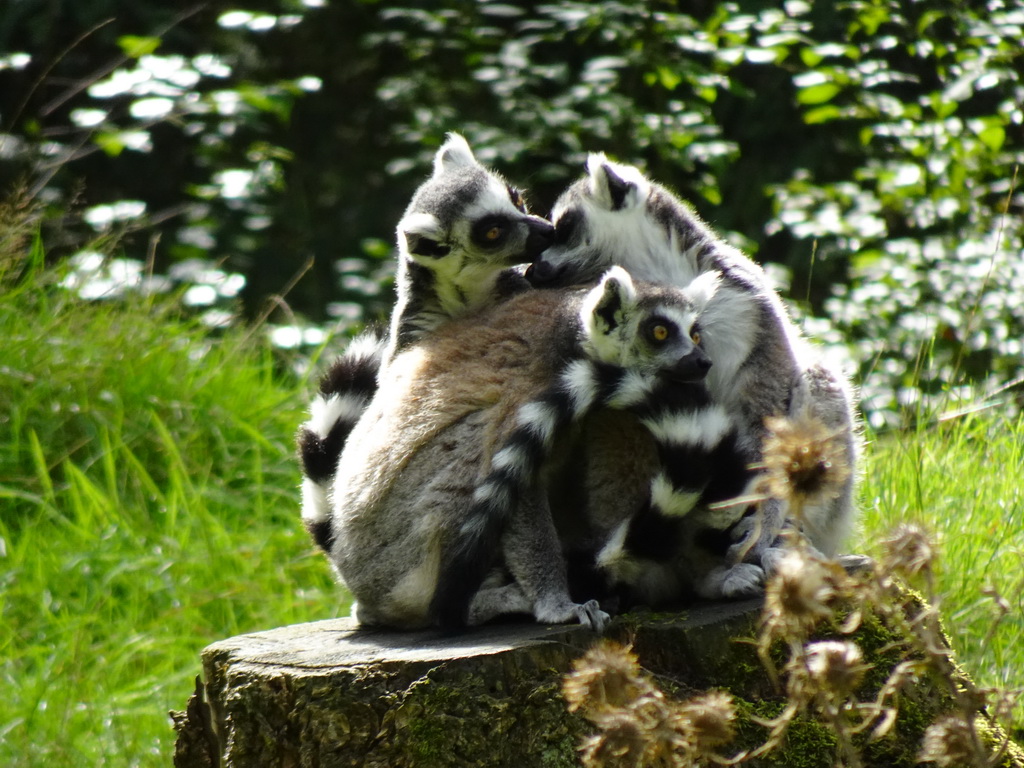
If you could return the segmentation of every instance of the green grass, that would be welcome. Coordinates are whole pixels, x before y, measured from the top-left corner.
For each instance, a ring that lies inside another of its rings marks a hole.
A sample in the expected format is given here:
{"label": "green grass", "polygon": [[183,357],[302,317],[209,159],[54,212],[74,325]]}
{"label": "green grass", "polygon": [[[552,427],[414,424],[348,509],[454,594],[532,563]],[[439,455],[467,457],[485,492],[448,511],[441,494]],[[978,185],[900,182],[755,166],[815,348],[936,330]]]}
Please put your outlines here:
{"label": "green grass", "polygon": [[33,271],[27,281],[18,281],[8,263],[0,303],[0,601],[0,766],[169,765],[174,742],[167,710],[183,708],[199,670],[199,653],[206,644],[229,635],[347,613],[343,598],[299,523],[298,470],[293,458],[293,434],[304,406],[306,385],[283,373],[259,333],[246,339],[240,331],[217,338],[175,313],[169,301],[79,302],[54,285],[55,275]]}
{"label": "green grass", "polygon": [[[258,333],[233,332],[216,336],[177,314],[171,302],[136,299],[111,303],[78,301],[55,285],[58,275],[35,267],[22,279],[26,243],[17,259],[0,253],[0,650],[0,766],[169,765],[174,740],[166,710],[183,708],[199,669],[199,653],[206,644],[233,634],[347,613],[347,606],[299,525],[298,471],[292,456],[292,438],[311,388],[288,374]],[[979,415],[876,440],[868,446],[864,490],[864,542],[872,542],[898,521],[920,520],[943,538],[940,583],[949,628],[968,668],[985,684],[1024,685],[1021,606],[1022,496],[1019,480],[1024,442],[1024,422]],[[983,586],[994,585],[1011,603],[1011,614],[990,638],[991,604],[980,592]]]}
{"label": "green grass", "polygon": [[[861,493],[863,520],[862,549],[878,551],[876,543],[901,522],[916,522],[936,534],[939,557],[936,570],[936,585],[946,629],[961,660],[980,685],[1024,689],[1024,548],[1024,418],[984,411],[885,437],[868,444]],[[999,623],[994,622],[1000,612],[994,598],[983,593],[993,589],[1009,610]],[[1024,727],[1024,705],[1016,706],[1016,728]]]}

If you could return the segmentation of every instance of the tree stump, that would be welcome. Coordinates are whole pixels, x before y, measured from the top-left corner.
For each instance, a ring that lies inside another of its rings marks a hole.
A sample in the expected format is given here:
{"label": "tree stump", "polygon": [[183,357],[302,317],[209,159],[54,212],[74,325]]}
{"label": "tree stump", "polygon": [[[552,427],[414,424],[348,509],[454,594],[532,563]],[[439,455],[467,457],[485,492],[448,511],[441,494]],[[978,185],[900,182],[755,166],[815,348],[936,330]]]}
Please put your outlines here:
{"label": "tree stump", "polygon": [[[210,645],[202,654],[205,685],[199,683],[186,711],[172,714],[178,734],[175,755],[176,768],[246,767],[303,768],[346,766],[373,768],[479,766],[507,768],[579,766],[579,741],[594,728],[577,714],[568,712],[560,686],[573,661],[594,643],[596,635],[580,627],[498,623],[451,637],[435,632],[402,633],[358,628],[350,619],[339,619],[292,626],[232,638]],[[630,614],[616,619],[607,635],[632,644],[643,666],[668,694],[681,697],[711,688],[725,688],[734,695],[739,715],[736,743],[722,750],[726,755],[764,742],[766,730],[752,718],[770,719],[781,712],[786,702],[767,677],[750,640],[757,634],[760,600],[697,606],[681,614]],[[865,765],[914,767],[924,730],[951,702],[931,681],[923,680],[903,697],[897,725],[887,737],[864,746]],[[835,761],[835,737],[818,719],[803,715],[790,727],[784,746],[746,765],[831,768]],[[882,680],[892,666],[885,656],[886,634],[866,624],[855,637]],[[1008,754],[1005,765],[1024,765]]]}

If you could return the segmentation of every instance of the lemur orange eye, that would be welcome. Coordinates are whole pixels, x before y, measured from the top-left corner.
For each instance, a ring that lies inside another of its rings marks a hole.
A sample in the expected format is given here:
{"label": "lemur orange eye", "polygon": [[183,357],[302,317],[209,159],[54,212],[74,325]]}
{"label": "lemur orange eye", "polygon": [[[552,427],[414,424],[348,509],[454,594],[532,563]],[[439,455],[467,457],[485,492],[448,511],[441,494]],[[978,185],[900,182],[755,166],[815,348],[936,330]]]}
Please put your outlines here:
{"label": "lemur orange eye", "polygon": [[500,226],[494,226],[489,229],[485,234],[485,238],[489,241],[496,241],[501,237],[503,230]]}
{"label": "lemur orange eye", "polygon": [[653,339],[656,341],[665,341],[669,336],[669,329],[664,325],[654,325],[651,332]]}
{"label": "lemur orange eye", "polygon": [[699,345],[701,341],[701,333],[697,330],[692,330],[690,336],[692,341],[695,345]]}

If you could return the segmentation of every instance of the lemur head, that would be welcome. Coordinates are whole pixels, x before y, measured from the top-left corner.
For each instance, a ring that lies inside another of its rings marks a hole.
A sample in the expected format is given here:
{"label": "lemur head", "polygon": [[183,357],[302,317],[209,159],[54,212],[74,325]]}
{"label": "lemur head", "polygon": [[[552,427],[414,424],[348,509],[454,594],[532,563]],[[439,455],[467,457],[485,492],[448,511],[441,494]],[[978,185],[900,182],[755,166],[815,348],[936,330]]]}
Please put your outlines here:
{"label": "lemur head", "polygon": [[588,292],[582,304],[580,313],[584,352],[593,359],[635,370],[643,374],[656,374],[684,383],[701,382],[711,367],[711,360],[701,346],[700,314],[717,288],[720,276],[712,271],[699,276],[684,289],[663,285],[633,281],[625,270],[617,266],[606,271],[597,286]]}
{"label": "lemur head", "polygon": [[451,277],[465,269],[477,266],[492,267],[495,271],[534,259],[551,241],[553,227],[545,219],[529,214],[521,193],[501,177],[478,163],[465,139],[452,132],[435,156],[432,176],[418,189],[398,225],[397,236],[401,257],[439,274]]}
{"label": "lemur head", "polygon": [[[641,279],[662,281],[675,276],[671,274],[680,260],[673,231],[674,219],[678,218],[680,202],[667,190],[647,179],[636,167],[612,162],[602,152],[588,156],[585,176],[570,186],[556,201],[550,216],[555,228],[553,244],[534,261],[526,276],[537,287],[555,287],[595,280],[614,263],[624,267]],[[680,275],[678,282],[685,282],[694,275]]]}

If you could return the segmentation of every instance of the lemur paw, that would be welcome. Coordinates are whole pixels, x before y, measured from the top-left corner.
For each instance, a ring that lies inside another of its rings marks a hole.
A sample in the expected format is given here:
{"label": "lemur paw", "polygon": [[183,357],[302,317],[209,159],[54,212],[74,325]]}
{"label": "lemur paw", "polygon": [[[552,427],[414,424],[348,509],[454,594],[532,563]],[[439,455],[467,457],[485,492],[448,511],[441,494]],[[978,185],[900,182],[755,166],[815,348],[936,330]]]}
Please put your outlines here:
{"label": "lemur paw", "polygon": [[597,600],[590,600],[576,607],[579,623],[589,628],[598,633],[603,633],[611,619],[610,615],[601,609]]}
{"label": "lemur paw", "polygon": [[712,569],[697,586],[696,590],[699,595],[706,599],[733,599],[756,596],[763,593],[766,576],[764,570],[759,566],[749,563],[738,563],[731,566],[720,566]]}
{"label": "lemur paw", "polygon": [[759,558],[764,571],[768,577],[773,576],[778,570],[779,564],[789,550],[787,547],[773,546],[765,549],[761,554]]}
{"label": "lemur paw", "polygon": [[762,552],[769,547],[771,540],[774,536],[768,532],[764,526],[760,515],[755,514],[745,516],[732,527],[730,533],[733,542],[726,552],[727,562],[758,561]]}
{"label": "lemur paw", "polygon": [[599,633],[603,632],[612,618],[601,609],[597,600],[590,600],[582,604],[578,604],[567,601],[556,606],[546,607],[535,607],[535,617],[539,623],[558,624],[576,622]]}

